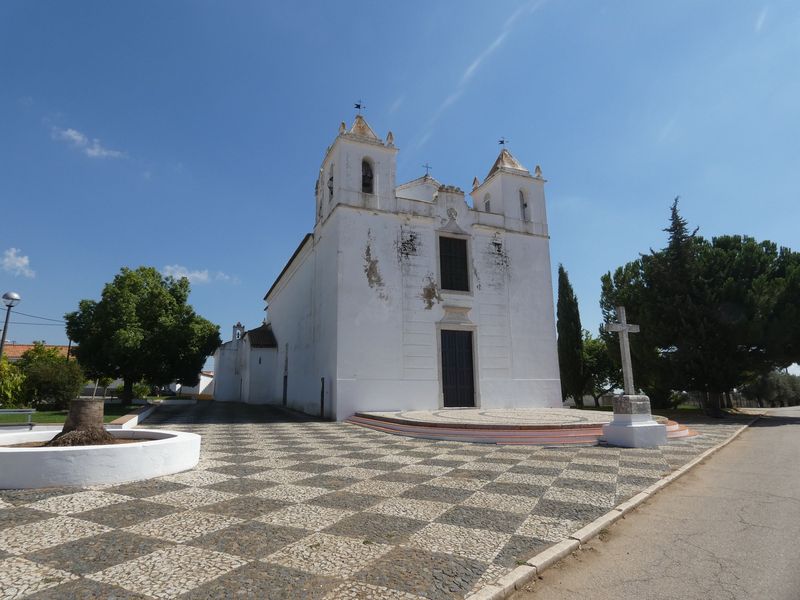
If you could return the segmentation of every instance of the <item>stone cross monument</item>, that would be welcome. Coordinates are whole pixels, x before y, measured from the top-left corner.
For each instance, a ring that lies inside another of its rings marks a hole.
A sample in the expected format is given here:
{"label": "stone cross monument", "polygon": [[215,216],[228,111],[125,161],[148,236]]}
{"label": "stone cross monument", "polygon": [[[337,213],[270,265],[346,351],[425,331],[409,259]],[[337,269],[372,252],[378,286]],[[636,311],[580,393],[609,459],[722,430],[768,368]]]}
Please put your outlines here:
{"label": "stone cross monument", "polygon": [[624,386],[624,394],[631,395],[635,394],[635,389],[633,379],[632,364],[630,350],[630,345],[628,335],[630,333],[638,333],[640,330],[639,326],[627,323],[625,307],[620,305],[616,310],[619,323],[608,323],[605,328],[607,332],[615,332],[619,333],[622,366]]}
{"label": "stone cross monument", "polygon": [[619,333],[624,387],[624,394],[613,399],[614,420],[603,428],[603,438],[606,443],[625,447],[655,447],[666,443],[666,427],[653,420],[650,408],[649,398],[645,395],[637,395],[634,385],[629,339],[629,334],[640,332],[639,326],[627,323],[625,306],[617,306],[616,311],[619,322],[606,324],[605,330]]}

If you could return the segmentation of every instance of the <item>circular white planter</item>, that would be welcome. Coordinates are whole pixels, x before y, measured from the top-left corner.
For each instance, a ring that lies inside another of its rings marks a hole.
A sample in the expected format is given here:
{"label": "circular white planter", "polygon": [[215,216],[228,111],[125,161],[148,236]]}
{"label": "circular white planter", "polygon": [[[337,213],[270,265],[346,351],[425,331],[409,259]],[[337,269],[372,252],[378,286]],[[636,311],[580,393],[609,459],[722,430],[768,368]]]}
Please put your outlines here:
{"label": "circular white planter", "polygon": [[47,441],[56,435],[58,430],[48,430],[0,433],[0,489],[24,489],[63,486],[83,486],[129,482],[175,473],[190,469],[198,463],[201,437],[197,434],[164,430],[130,429],[108,430],[111,435],[117,438],[136,439],[142,438],[153,440],[123,444],[74,447],[9,448],[4,446],[30,442]]}

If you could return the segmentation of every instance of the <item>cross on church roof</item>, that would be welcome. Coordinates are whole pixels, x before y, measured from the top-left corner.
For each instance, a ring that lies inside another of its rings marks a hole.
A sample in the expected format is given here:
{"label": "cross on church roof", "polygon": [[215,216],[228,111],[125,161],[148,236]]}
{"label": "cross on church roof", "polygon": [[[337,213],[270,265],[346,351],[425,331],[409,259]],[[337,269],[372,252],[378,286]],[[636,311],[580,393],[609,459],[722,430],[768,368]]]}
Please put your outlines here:
{"label": "cross on church roof", "polygon": [[421,166],[424,168],[425,168],[426,172],[425,176],[428,177],[429,175],[429,173],[432,167],[426,162],[426,163]]}
{"label": "cross on church roof", "polygon": [[619,322],[614,322],[605,324],[606,331],[611,332],[615,332],[619,333],[622,364],[624,387],[625,394],[632,395],[636,393],[634,387],[629,339],[628,335],[631,333],[638,333],[640,329],[639,325],[629,324],[626,319],[626,311],[624,306],[617,306],[616,311]]}
{"label": "cross on church roof", "polygon": [[366,107],[365,103],[364,105],[361,99],[360,99],[355,103],[354,104],[354,108],[356,108],[358,112],[357,114],[360,115],[362,110],[367,108]]}

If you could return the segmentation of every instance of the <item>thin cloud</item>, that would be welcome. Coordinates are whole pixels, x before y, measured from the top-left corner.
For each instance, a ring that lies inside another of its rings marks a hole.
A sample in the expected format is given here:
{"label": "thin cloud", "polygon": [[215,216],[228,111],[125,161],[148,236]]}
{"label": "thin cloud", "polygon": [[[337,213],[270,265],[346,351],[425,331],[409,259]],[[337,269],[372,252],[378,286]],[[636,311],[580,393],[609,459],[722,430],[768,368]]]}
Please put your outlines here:
{"label": "thin cloud", "polygon": [[214,276],[216,281],[221,281],[230,283],[235,284],[239,284],[240,282],[239,278],[235,276],[232,276],[220,271],[217,271]]}
{"label": "thin cloud", "polygon": [[765,23],[768,11],[768,7],[764,6],[758,15],[754,24],[754,30],[756,34],[760,34]]}
{"label": "thin cloud", "polygon": [[51,131],[51,135],[54,140],[65,142],[78,149],[90,158],[121,158],[125,156],[124,152],[107,148],[102,145],[99,139],[95,138],[90,139],[87,135],[75,129],[71,128],[64,129],[57,127],[53,127]]}
{"label": "thin cloud", "polygon": [[393,101],[388,110],[389,114],[395,113],[400,107],[403,103],[405,99],[405,95],[401,95]]}
{"label": "thin cloud", "polygon": [[30,261],[28,256],[20,254],[21,250],[12,247],[5,250],[2,260],[0,264],[3,270],[16,276],[22,275],[27,278],[35,278],[35,272],[30,267]]}
{"label": "thin cloud", "polygon": [[479,54],[477,58],[467,67],[462,75],[461,81],[461,85],[466,84],[481,64],[496,50],[502,45],[508,35],[509,31],[505,30]]}
{"label": "thin cloud", "polygon": [[190,283],[203,284],[208,284],[216,281],[237,283],[238,279],[223,272],[219,271],[212,273],[207,269],[199,270],[193,270],[181,265],[175,264],[173,265],[166,265],[161,271],[163,275],[172,277],[176,279],[184,278],[188,279]]}
{"label": "thin cloud", "polygon": [[514,10],[505,21],[500,32],[466,67],[455,89],[442,101],[424,127],[424,132],[418,140],[412,145],[412,149],[418,149],[424,145],[430,137],[433,126],[446,111],[460,99],[475,74],[486,60],[502,46],[521,17],[536,12],[545,4],[547,0],[534,0]]}

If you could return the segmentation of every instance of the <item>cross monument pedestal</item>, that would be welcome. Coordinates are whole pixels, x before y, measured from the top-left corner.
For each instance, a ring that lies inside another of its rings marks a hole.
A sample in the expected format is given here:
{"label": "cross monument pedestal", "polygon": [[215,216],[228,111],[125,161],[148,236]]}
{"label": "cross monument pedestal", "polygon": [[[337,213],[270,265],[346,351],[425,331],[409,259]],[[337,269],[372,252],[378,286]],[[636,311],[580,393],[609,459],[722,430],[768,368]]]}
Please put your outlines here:
{"label": "cross monument pedestal", "polygon": [[628,334],[639,332],[639,326],[627,323],[625,307],[620,306],[616,309],[619,322],[606,324],[606,331],[619,333],[624,385],[624,394],[613,398],[613,407],[614,419],[610,424],[603,426],[603,441],[609,444],[624,447],[649,448],[667,444],[666,426],[656,422],[652,417],[649,397],[636,394],[633,379],[631,356]]}

